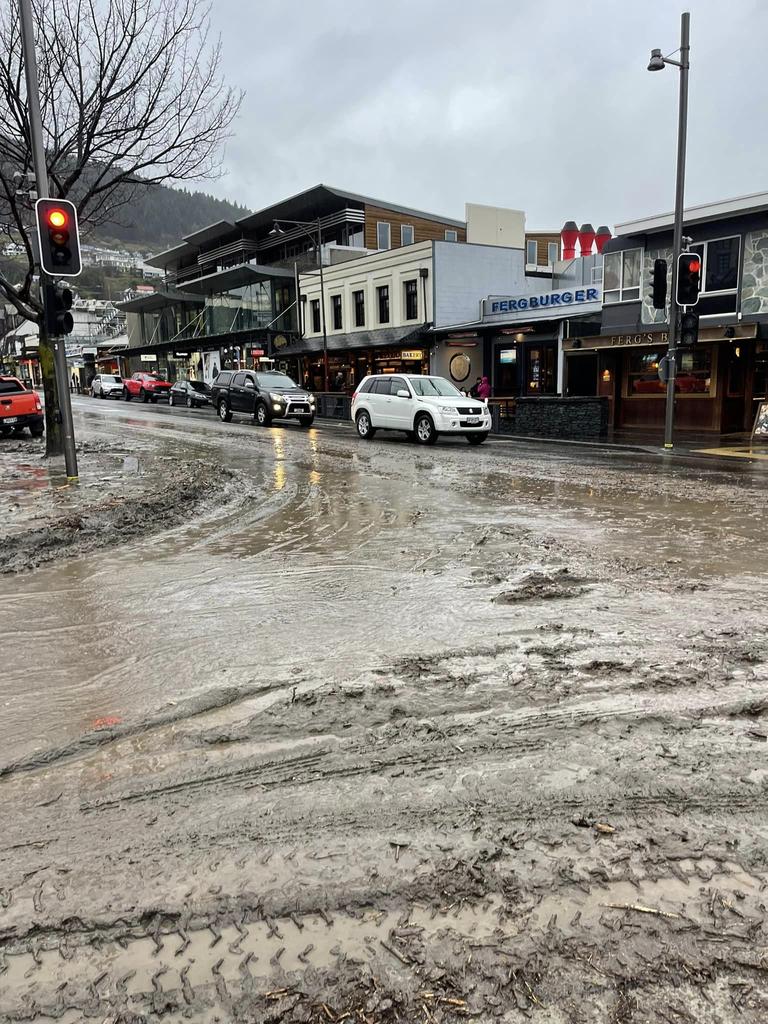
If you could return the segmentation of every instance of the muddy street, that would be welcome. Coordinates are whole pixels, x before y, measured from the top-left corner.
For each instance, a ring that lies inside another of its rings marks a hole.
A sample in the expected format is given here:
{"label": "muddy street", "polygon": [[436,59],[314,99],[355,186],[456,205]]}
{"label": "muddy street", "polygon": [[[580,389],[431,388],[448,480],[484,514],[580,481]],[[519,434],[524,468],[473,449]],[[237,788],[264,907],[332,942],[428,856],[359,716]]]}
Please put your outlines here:
{"label": "muddy street", "polygon": [[[339,1021],[754,1022],[768,1019],[766,887],[768,661],[764,468],[607,450],[491,441],[480,449],[456,441],[423,450],[394,437],[361,443],[345,425],[259,429],[244,420],[223,425],[210,414],[75,399],[77,433],[98,455],[74,496],[44,468],[32,445],[3,455],[4,544],[15,545],[27,518],[45,539],[53,515],[82,523],[43,565],[17,559],[0,578],[0,803],[0,1021]],[[118,521],[104,518],[103,501],[143,501]]]}

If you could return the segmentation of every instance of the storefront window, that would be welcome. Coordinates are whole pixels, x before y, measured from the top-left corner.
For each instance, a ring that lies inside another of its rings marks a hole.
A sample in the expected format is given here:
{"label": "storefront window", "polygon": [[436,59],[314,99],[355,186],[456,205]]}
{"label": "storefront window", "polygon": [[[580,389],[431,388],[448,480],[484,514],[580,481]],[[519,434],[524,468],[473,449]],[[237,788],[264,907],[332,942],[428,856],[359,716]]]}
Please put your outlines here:
{"label": "storefront window", "polygon": [[208,329],[210,334],[219,334],[245,330],[263,328],[273,319],[271,286],[269,281],[262,281],[213,295],[206,299],[206,305],[208,312]]}
{"label": "storefront window", "polygon": [[518,389],[517,376],[517,348],[513,345],[497,348],[496,353],[494,372],[494,394],[500,396],[509,396],[517,394]]}
{"label": "storefront window", "polygon": [[[676,381],[676,392],[682,396],[691,395],[709,396],[713,394],[712,349],[702,347],[679,353],[680,364]],[[658,372],[660,360],[666,355],[666,348],[653,351],[630,352],[626,397],[649,397],[666,395],[666,384],[660,380]]]}
{"label": "storefront window", "polygon": [[551,345],[543,346],[527,346],[526,355],[525,394],[532,396],[555,393],[556,371],[556,354],[555,347]]}
{"label": "storefront window", "polygon": [[691,246],[691,250],[698,253],[702,260],[701,293],[697,309],[698,315],[710,315],[736,311],[738,275],[740,252],[740,236],[734,236],[709,241]]}

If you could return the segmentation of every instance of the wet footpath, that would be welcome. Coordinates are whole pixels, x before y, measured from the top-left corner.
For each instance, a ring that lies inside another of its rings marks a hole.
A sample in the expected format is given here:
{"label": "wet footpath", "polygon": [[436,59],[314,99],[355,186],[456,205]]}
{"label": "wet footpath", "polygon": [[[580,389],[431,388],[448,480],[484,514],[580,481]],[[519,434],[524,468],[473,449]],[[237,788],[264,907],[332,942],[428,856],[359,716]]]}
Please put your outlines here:
{"label": "wet footpath", "polygon": [[[269,429],[156,407],[139,408],[76,400],[77,431],[91,453],[76,497],[40,462],[32,445],[2,454],[5,570],[0,577],[0,1021],[220,1022],[536,1021],[682,1024],[768,1020],[767,832],[768,678],[766,502],[768,471],[762,466],[518,443],[443,443],[427,450],[385,435],[365,444],[343,427]],[[47,558],[31,558],[30,531]]]}

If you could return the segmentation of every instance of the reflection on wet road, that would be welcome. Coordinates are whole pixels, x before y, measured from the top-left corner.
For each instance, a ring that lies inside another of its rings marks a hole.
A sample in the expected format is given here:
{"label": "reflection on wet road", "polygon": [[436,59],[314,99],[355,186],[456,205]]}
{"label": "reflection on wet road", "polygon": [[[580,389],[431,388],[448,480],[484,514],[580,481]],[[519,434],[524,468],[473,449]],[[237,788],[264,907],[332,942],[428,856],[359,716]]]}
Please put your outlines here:
{"label": "reflection on wet road", "polygon": [[[396,439],[364,444],[342,425],[304,431],[291,425],[261,431],[245,422],[223,425],[210,416],[81,401],[74,403],[80,434],[115,444],[149,446],[171,459],[183,451],[231,467],[248,478],[256,497],[139,543],[55,564],[5,582],[0,599],[0,636],[4,666],[0,692],[3,763],[72,741],[106,719],[127,722],[152,716],[197,693],[260,682],[307,688],[358,674],[399,653],[434,651],[483,643],[521,622],[521,612],[491,603],[492,584],[475,579],[476,553],[492,551],[505,573],[534,569],[553,560],[583,572],[593,552],[627,570],[595,576],[586,609],[594,620],[607,620],[640,598],[654,567],[680,566],[692,578],[728,577],[717,585],[747,593],[751,574],[765,571],[767,557],[761,537],[764,492],[761,475],[665,466],[633,457],[497,445],[478,450],[453,442],[425,451]],[[522,615],[527,628],[548,622],[553,615],[545,602]],[[664,607],[638,609],[663,629]],[[696,593],[689,593],[685,607],[695,609]],[[713,614],[710,605],[700,610],[704,622]]]}

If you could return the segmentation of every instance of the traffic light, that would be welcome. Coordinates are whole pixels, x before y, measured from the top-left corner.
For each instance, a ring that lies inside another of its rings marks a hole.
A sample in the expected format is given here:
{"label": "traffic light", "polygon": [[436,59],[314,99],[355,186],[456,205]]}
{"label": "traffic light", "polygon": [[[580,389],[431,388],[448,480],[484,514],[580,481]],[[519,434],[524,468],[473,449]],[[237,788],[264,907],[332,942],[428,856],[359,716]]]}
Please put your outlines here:
{"label": "traffic light", "polygon": [[682,307],[695,305],[698,301],[701,284],[701,258],[697,253],[685,252],[679,255],[676,294],[677,292],[677,304]]}
{"label": "traffic light", "polygon": [[58,337],[70,334],[73,329],[73,317],[69,311],[72,307],[73,299],[73,292],[61,282],[45,285],[45,296],[44,303],[47,334],[51,337]]}
{"label": "traffic light", "polygon": [[699,315],[692,312],[686,312],[682,314],[681,321],[679,344],[682,347],[692,346],[697,342],[699,329]]}
{"label": "traffic light", "polygon": [[667,261],[663,259],[655,259],[651,279],[651,289],[652,305],[654,309],[664,309],[666,304],[667,286]]}
{"label": "traffic light", "polygon": [[76,207],[69,200],[38,199],[35,205],[40,249],[40,261],[43,271],[55,276],[74,277],[81,273],[81,259]]}

